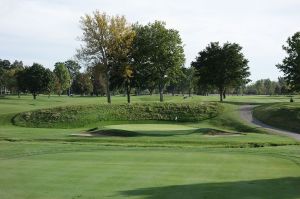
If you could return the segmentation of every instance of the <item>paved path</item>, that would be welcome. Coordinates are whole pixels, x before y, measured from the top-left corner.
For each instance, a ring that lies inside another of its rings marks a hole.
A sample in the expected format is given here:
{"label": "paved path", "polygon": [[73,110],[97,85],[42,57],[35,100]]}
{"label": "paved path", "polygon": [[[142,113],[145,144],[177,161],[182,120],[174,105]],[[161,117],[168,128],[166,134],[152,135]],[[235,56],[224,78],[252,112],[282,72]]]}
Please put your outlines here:
{"label": "paved path", "polygon": [[291,137],[299,141],[300,141],[300,134],[293,132],[288,131],[276,128],[265,124],[259,121],[252,117],[252,111],[255,106],[256,105],[242,105],[240,109],[240,117],[244,120],[250,124],[259,128],[263,128],[263,129],[275,134],[282,135],[286,136]]}

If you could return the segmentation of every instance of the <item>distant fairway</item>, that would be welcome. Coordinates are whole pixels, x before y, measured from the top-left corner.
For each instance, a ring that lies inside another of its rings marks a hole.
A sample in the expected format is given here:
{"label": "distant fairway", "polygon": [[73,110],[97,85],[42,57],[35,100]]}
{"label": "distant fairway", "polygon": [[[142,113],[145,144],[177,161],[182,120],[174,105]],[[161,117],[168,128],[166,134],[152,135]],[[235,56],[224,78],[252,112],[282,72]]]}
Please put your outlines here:
{"label": "distant fairway", "polygon": [[[287,137],[272,135],[247,125],[239,117],[239,109],[241,104],[263,104],[288,101],[288,97],[249,96],[235,97],[230,95],[230,100],[222,104],[224,110],[218,116],[201,121],[193,122],[163,121],[97,121],[85,127],[75,128],[33,128],[16,126],[12,124],[12,119],[17,113],[48,108],[83,105],[92,105],[105,103],[105,98],[87,97],[53,97],[39,96],[35,102],[30,96],[23,96],[19,99],[15,97],[0,98],[0,198],[11,199],[37,199],[41,198],[58,199],[122,198],[171,199],[194,198],[233,199],[263,198],[270,199],[293,199],[300,198],[300,147],[299,142]],[[186,100],[179,96],[166,96],[166,101],[174,103],[190,103],[213,102],[218,100],[218,96],[201,97],[195,96]],[[157,96],[132,97],[133,103],[152,103],[157,100]],[[124,103],[125,97],[113,97],[113,103],[120,104]],[[90,134],[92,137],[76,136]]]}

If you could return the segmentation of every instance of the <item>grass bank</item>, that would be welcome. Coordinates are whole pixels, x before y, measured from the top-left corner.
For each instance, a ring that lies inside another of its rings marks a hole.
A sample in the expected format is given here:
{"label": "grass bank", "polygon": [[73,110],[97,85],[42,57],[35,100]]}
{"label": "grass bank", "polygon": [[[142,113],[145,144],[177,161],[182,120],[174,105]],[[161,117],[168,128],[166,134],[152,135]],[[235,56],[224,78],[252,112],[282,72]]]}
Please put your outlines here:
{"label": "grass bank", "polygon": [[283,129],[289,130],[295,132],[300,133],[300,103],[271,103],[273,104],[268,104],[254,108],[253,115],[254,113],[254,117],[266,124]]}
{"label": "grass bank", "polygon": [[123,104],[106,104],[82,106],[69,106],[50,109],[45,109],[21,113],[14,117],[13,123],[19,126],[32,127],[57,128],[77,128],[103,121],[140,121],[151,120],[164,121],[187,122],[196,122],[215,117],[222,111],[222,107],[219,103],[211,102],[203,102],[199,103],[145,103]]}

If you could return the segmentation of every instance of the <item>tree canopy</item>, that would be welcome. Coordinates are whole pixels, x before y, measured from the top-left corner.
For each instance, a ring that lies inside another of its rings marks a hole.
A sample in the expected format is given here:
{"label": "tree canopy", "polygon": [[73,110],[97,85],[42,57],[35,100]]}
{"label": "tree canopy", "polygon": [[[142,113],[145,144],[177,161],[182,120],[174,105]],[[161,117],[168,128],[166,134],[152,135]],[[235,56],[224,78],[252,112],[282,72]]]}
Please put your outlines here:
{"label": "tree canopy", "polygon": [[197,70],[196,76],[197,75],[199,79],[199,84],[217,87],[220,95],[220,101],[223,101],[223,97],[227,88],[233,86],[242,85],[248,82],[248,78],[250,74],[248,65],[248,61],[241,52],[242,48],[241,46],[235,43],[226,43],[221,46],[220,47],[219,42],[212,42],[203,50],[199,52],[198,56],[194,62],[192,62],[192,66]]}
{"label": "tree canopy", "polygon": [[54,73],[56,77],[57,81],[57,90],[59,95],[61,95],[63,91],[69,88],[70,87],[71,79],[69,72],[67,68],[64,63],[60,62],[56,62],[58,63],[55,63]]}
{"label": "tree canopy", "polygon": [[283,60],[281,64],[276,65],[278,69],[279,69],[284,73],[284,77],[291,89],[291,90],[296,91],[300,91],[300,32],[296,32],[293,36],[288,38],[287,41],[287,45],[282,47],[283,49],[287,54],[287,55]]}
{"label": "tree canopy", "polygon": [[106,90],[107,99],[108,103],[111,103],[110,90],[110,74],[113,68],[118,64],[126,62],[126,58],[127,58],[131,48],[131,44],[134,38],[135,33],[132,29],[132,27],[126,20],[124,16],[110,16],[104,13],[98,11],[94,11],[92,15],[87,14],[81,18],[80,24],[83,31],[83,35],[81,39],[84,43],[78,51],[77,57],[80,59],[85,61],[92,65],[96,65],[100,64],[104,66],[106,77],[106,84],[107,92]]}
{"label": "tree canopy", "polygon": [[24,90],[27,90],[32,94],[34,99],[36,99],[36,96],[40,93],[47,91],[48,87],[52,80],[52,79],[48,76],[53,75],[41,65],[36,63],[35,63],[30,67],[26,67],[22,73],[20,74],[22,74],[18,79],[18,84],[22,86]]}
{"label": "tree canopy", "polygon": [[163,101],[163,92],[165,85],[168,80],[168,76],[175,71],[180,69],[183,65],[185,61],[184,51],[182,41],[178,31],[173,29],[167,29],[165,22],[155,21],[154,23],[150,23],[144,26],[136,24],[134,29],[136,32],[136,37],[134,43],[133,57],[138,68],[137,69],[139,73],[143,75],[145,79],[150,78],[149,83],[159,86],[158,87],[160,95],[160,101]]}

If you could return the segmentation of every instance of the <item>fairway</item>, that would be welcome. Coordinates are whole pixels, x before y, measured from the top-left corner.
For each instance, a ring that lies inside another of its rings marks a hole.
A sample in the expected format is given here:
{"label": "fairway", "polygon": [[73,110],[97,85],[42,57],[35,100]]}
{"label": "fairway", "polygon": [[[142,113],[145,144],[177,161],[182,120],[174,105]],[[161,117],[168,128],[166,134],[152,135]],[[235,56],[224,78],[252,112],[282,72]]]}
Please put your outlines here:
{"label": "fairway", "polygon": [[[95,198],[143,198],[150,199],[171,198],[228,198],[249,199],[247,198],[293,199],[300,198],[300,144],[291,138],[268,134],[263,131],[244,124],[239,117],[239,109],[242,104],[263,104],[286,101],[287,98],[260,96],[234,97],[227,103],[220,104],[222,111],[217,116],[201,121],[189,122],[167,121],[98,121],[79,128],[38,128],[15,126],[11,120],[16,114],[27,111],[66,106],[81,107],[104,103],[105,98],[87,97],[53,97],[49,99],[41,95],[35,102],[29,97],[23,96],[19,99],[12,97],[7,97],[0,99],[0,120],[1,124],[0,133],[0,198],[11,199],[35,199],[44,198],[54,199],[67,198],[71,199],[82,198],[86,199]],[[213,102],[217,100],[217,96],[201,97],[195,96],[184,103],[194,103]],[[152,103],[158,96],[148,97],[132,97],[133,103]],[[170,103],[182,103],[183,99],[177,96],[167,96],[166,100]],[[115,104],[122,104],[123,97],[114,97]],[[73,134],[80,135],[91,134],[91,137],[73,136]],[[66,110],[61,108],[56,110]]]}
{"label": "fairway", "polygon": [[[69,151],[68,146],[56,145],[56,149],[48,149],[44,146],[25,146],[28,144],[20,144],[24,147],[36,147],[46,151],[34,155],[20,156],[3,160],[0,167],[1,173],[0,179],[1,193],[1,198],[104,198],[108,197],[117,198],[196,198],[221,198],[296,198],[300,196],[299,184],[300,180],[300,174],[299,165],[288,159],[260,151],[234,150],[229,151],[217,150],[194,150],[154,149],[109,148],[89,149],[92,151],[82,152],[78,146]],[[56,151],[59,147],[61,151]]]}

